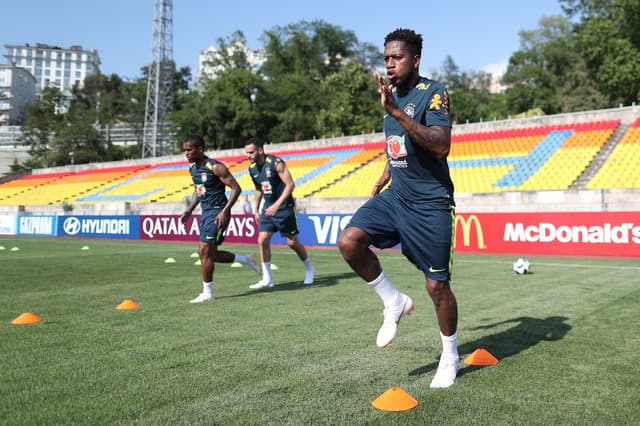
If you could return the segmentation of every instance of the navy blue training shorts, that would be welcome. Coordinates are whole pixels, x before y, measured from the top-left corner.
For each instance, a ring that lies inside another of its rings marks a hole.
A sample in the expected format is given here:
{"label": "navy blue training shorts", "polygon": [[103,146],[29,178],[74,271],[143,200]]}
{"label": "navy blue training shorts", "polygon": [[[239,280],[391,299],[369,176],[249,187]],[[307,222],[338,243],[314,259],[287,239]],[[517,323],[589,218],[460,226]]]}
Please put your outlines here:
{"label": "navy blue training shorts", "polygon": [[213,210],[203,211],[201,216],[200,225],[200,241],[206,243],[216,245],[221,245],[225,238],[223,234],[224,230],[219,228],[215,220],[215,219],[222,209],[215,209]]}
{"label": "navy blue training shorts", "polygon": [[299,233],[299,229],[296,211],[295,207],[290,207],[292,208],[279,209],[274,217],[265,215],[263,210],[260,216],[259,232],[267,232],[274,233],[278,230],[282,236],[286,238],[291,238]]}
{"label": "navy blue training shorts", "polygon": [[454,237],[454,206],[420,203],[415,203],[404,200],[391,190],[387,189],[378,195],[370,199],[355,212],[347,227],[354,226],[360,228],[373,238],[375,246],[382,249],[394,247],[400,242],[403,255],[429,278],[441,281],[450,279],[452,268],[452,253]]}

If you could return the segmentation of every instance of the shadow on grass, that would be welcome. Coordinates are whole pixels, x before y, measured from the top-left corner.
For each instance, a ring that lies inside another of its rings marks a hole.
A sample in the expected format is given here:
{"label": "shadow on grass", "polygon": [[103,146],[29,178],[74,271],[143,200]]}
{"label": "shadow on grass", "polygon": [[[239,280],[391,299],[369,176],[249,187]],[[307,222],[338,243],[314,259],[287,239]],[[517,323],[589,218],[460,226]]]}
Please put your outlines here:
{"label": "shadow on grass", "polygon": [[[487,330],[501,325],[513,323],[513,327],[502,332],[491,334],[459,346],[458,350],[461,358],[461,370],[457,373],[459,377],[485,367],[477,366],[465,366],[463,359],[477,349],[482,348],[486,349],[500,361],[536,345],[542,341],[554,341],[562,339],[572,327],[564,322],[570,318],[559,316],[553,316],[545,319],[541,319],[529,317],[520,317],[495,323],[472,328],[471,330]],[[438,364],[438,360],[409,372],[410,376],[422,375],[436,369]]]}
{"label": "shadow on grass", "polygon": [[358,276],[353,272],[344,272],[346,273],[328,274],[324,274],[316,276],[313,284],[307,285],[303,284],[302,279],[297,281],[289,281],[280,283],[276,283],[274,287],[254,290],[249,290],[243,293],[220,297],[220,299],[225,298],[241,297],[264,293],[300,290],[304,288],[310,288],[320,286],[332,286],[340,283],[341,280],[347,279],[358,278]]}

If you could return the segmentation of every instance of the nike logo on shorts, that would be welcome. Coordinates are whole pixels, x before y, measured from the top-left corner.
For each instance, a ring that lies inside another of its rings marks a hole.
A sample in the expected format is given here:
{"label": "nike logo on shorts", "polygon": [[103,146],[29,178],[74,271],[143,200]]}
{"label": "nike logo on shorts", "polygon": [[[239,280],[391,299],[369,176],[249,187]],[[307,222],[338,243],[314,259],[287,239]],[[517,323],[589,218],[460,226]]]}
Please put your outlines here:
{"label": "nike logo on shorts", "polygon": [[434,269],[434,268],[430,266],[429,268],[429,272],[434,273],[444,272],[448,269],[444,268],[446,269]]}

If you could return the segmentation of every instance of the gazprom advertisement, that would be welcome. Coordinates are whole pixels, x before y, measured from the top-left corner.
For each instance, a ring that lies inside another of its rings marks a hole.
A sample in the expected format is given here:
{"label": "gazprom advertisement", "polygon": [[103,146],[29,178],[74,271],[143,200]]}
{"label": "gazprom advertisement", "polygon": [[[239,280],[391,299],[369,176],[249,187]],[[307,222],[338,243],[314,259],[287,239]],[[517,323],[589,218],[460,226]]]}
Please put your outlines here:
{"label": "gazprom advertisement", "polygon": [[17,223],[17,234],[20,235],[43,236],[56,236],[56,222],[58,217],[53,215],[19,215]]}
{"label": "gazprom advertisement", "polygon": [[58,216],[58,230],[57,236],[78,237],[103,238],[140,239],[139,224],[139,216]]}

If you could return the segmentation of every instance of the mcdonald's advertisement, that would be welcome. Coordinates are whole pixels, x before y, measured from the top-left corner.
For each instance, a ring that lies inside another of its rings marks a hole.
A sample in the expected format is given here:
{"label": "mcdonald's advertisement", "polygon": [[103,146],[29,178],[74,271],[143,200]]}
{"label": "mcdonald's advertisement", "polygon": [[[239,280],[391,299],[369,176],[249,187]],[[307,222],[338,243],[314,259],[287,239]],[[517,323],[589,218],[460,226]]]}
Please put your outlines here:
{"label": "mcdonald's advertisement", "polygon": [[640,257],[640,212],[560,212],[546,213],[460,213],[455,216],[455,252],[556,255],[635,257]]}

